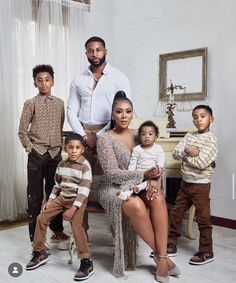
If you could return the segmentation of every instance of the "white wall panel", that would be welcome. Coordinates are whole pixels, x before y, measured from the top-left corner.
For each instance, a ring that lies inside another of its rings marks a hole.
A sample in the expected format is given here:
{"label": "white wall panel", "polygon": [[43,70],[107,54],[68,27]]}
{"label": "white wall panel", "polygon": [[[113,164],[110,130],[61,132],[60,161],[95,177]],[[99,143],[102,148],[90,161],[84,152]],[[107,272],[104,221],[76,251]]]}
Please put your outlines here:
{"label": "white wall panel", "polygon": [[[128,75],[132,85],[135,109],[140,117],[152,119],[158,99],[158,83],[159,67],[158,62],[159,54],[203,47],[208,47],[208,101],[214,112],[215,122],[212,129],[219,139],[219,156],[215,175],[212,182],[212,215],[231,219],[235,219],[236,213],[236,201],[232,199],[232,173],[236,173],[236,149],[235,142],[236,138],[235,121],[235,107],[236,101],[235,97],[236,57],[235,53],[236,47],[236,39],[235,35],[236,19],[235,15],[236,7],[236,1],[232,0],[221,1],[217,0],[175,0],[171,1],[161,0],[148,0],[144,1],[136,0],[92,0],[91,12],[88,16],[88,37],[96,34],[104,37],[107,43],[110,63],[122,70]],[[176,125],[181,128],[192,126],[191,113],[175,112]],[[194,101],[193,106],[199,103]]]}

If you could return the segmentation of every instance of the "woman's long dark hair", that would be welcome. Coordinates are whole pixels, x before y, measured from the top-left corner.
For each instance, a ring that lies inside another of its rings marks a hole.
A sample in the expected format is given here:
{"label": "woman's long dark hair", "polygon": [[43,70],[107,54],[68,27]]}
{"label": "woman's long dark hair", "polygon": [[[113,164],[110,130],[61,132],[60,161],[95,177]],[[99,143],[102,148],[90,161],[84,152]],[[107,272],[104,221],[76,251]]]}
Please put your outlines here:
{"label": "woman's long dark hair", "polygon": [[[128,98],[127,97],[125,92],[121,90],[119,90],[115,95],[113,100],[112,107],[112,112],[114,108],[117,103],[121,101],[128,101],[132,107],[133,109],[133,105],[130,99]],[[111,115],[110,129],[113,129],[115,126],[115,122],[113,118],[112,117]]]}

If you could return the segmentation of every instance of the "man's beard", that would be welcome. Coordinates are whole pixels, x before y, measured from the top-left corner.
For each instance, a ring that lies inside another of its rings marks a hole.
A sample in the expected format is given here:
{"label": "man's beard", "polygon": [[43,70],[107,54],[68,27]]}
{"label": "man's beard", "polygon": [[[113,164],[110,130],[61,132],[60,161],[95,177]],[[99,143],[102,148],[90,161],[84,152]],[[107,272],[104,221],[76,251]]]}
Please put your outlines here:
{"label": "man's beard", "polygon": [[106,56],[102,57],[104,58],[99,59],[99,61],[95,63],[90,59],[88,57],[88,60],[92,67],[98,67],[102,65],[105,61],[106,60]]}

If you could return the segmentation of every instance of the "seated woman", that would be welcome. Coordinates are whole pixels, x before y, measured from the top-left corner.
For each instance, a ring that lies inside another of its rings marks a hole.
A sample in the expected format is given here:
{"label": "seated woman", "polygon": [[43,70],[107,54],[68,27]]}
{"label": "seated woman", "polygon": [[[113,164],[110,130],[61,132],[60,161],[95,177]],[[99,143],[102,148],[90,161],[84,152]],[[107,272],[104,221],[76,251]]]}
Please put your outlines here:
{"label": "seated woman", "polygon": [[[97,152],[104,174],[98,193],[99,201],[104,208],[110,224],[114,231],[115,243],[115,253],[113,273],[116,277],[124,276],[124,270],[134,270],[136,262],[136,233],[146,242],[155,253],[154,260],[157,267],[156,278],[157,282],[169,282],[169,275],[180,275],[179,268],[167,257],[167,243],[168,217],[165,199],[161,185],[161,177],[155,167],[145,171],[136,170],[131,172],[127,170],[132,150],[136,144],[134,131],[128,128],[132,118],[133,110],[132,102],[125,96],[124,92],[120,91],[115,96],[112,108],[112,114],[115,124],[113,128],[99,137],[97,143]],[[148,188],[138,194],[132,195],[129,200],[123,201],[116,196],[121,191],[126,190],[140,184],[144,179],[148,179]]]}

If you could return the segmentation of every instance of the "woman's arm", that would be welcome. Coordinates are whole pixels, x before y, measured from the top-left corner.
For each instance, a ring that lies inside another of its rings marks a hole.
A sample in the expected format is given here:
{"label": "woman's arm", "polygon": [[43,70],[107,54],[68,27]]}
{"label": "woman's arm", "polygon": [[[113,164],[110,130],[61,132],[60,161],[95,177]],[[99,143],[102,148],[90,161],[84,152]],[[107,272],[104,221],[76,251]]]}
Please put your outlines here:
{"label": "woman's arm", "polygon": [[104,135],[98,138],[97,145],[97,154],[104,173],[109,180],[114,183],[118,184],[122,184],[128,181],[133,180],[137,180],[137,183],[142,181],[144,176],[144,172],[139,170],[134,171],[130,171],[123,169],[119,168],[119,167],[115,153],[112,145],[108,138]]}

